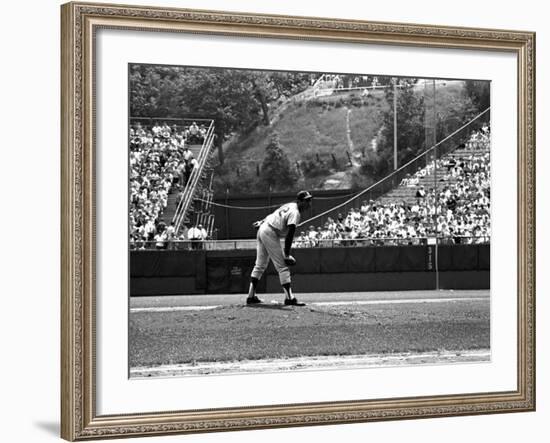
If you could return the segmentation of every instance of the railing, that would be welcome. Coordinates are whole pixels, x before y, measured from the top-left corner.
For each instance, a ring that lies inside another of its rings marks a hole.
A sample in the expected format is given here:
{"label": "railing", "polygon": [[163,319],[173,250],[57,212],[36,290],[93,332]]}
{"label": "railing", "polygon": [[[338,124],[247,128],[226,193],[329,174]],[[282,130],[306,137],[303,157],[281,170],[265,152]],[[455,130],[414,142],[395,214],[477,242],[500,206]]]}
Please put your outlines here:
{"label": "railing", "polygon": [[148,117],[130,117],[130,125],[140,124],[142,128],[151,128],[157,124],[167,123],[171,128],[175,125],[178,130],[186,129],[190,127],[193,122],[200,124],[208,125],[212,122],[212,118],[170,118]]}
{"label": "railing", "polygon": [[474,131],[480,128],[489,121],[490,117],[490,107],[448,136],[377,182],[352,197],[348,200],[326,211],[300,223],[300,226],[312,224],[313,222],[317,221],[316,225],[325,220],[327,216],[341,212],[346,212],[350,209],[355,208],[362,200],[373,201],[388,193],[390,191],[398,187],[402,180],[408,176],[412,175],[418,171],[433,164],[435,159],[439,159],[443,156],[456,149],[461,143],[465,143],[472,133]]}
{"label": "railing", "polygon": [[195,225],[202,225],[206,230],[207,234],[207,238],[212,239],[215,231],[214,221],[215,217],[211,212],[213,196],[213,179],[214,175],[213,171],[210,171],[210,179],[208,185],[203,189],[201,189],[198,196],[194,195],[194,205],[196,202],[198,208],[194,208],[192,224]]}
{"label": "railing", "polygon": [[377,237],[367,238],[345,239],[315,239],[312,244],[302,244],[298,241],[295,241],[293,247],[298,249],[315,247],[320,248],[345,247],[358,247],[381,246],[411,246],[435,244],[442,245],[449,244],[486,244],[490,243],[490,236],[466,236],[438,237],[434,236],[432,237]]}
{"label": "railing", "polygon": [[[393,238],[389,237],[379,238],[333,239],[323,239],[315,240],[311,245],[306,245],[295,239],[293,248],[297,249],[308,248],[358,247],[389,246],[403,246],[426,245],[436,244],[441,245],[472,244],[490,244],[490,236],[467,236],[437,237],[425,237]],[[187,240],[159,241],[134,241],[130,242],[130,249],[133,250],[202,250],[256,250],[256,239],[241,239],[239,240],[199,240],[195,241]]]}
{"label": "railing", "polygon": [[191,203],[193,200],[194,191],[201,177],[205,165],[209,157],[214,138],[214,122],[211,120],[201,149],[197,160],[198,166],[193,169],[183,191],[183,197],[178,204],[173,220],[176,232],[179,232]]}
{"label": "railing", "polygon": [[252,250],[256,249],[256,240],[252,239],[244,239],[240,240],[184,240],[162,241],[134,241],[130,242],[130,250],[150,250],[154,249],[165,250],[192,250],[196,249],[207,250]]}

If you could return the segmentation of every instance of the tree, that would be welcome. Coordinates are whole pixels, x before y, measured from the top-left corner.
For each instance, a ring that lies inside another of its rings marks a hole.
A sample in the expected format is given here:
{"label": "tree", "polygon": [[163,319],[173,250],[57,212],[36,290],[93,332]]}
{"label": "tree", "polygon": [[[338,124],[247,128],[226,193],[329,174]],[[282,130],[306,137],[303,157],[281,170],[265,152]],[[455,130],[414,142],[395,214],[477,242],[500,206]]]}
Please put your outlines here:
{"label": "tree", "polygon": [[292,190],[298,178],[295,173],[286,154],[280,145],[279,138],[277,133],[273,133],[266,148],[264,159],[262,163],[260,177],[260,183],[264,190]]}
{"label": "tree", "polygon": [[260,105],[262,112],[262,123],[267,127],[270,123],[270,118],[269,114],[270,104],[278,100],[282,97],[289,97],[298,93],[306,89],[309,85],[310,78],[309,74],[286,72],[273,72],[249,71],[248,73],[254,96]]}
{"label": "tree", "polygon": [[465,90],[467,95],[472,101],[477,108],[478,113],[482,112],[490,106],[490,81],[466,80],[465,83]]}
{"label": "tree", "polygon": [[467,93],[463,92],[460,96],[453,97],[443,109],[437,111],[437,141],[441,141],[446,137],[474,118],[479,112],[478,108]]}
{"label": "tree", "polygon": [[283,96],[293,95],[307,88],[309,81],[309,74],[231,69],[175,67],[141,65],[130,65],[130,111],[132,117],[172,118],[201,116],[215,119],[216,141],[222,162],[222,145],[228,136],[236,132],[245,133],[251,130],[259,123],[269,126],[270,120],[269,112],[271,103]]}
{"label": "tree", "polygon": [[[424,101],[423,97],[415,93],[414,87],[417,79],[395,79],[397,94],[396,106],[397,112],[397,140],[398,166],[402,165],[421,152],[424,147],[425,141],[424,118]],[[386,88],[385,94],[389,107],[383,114],[382,121],[383,121],[377,145],[378,160],[376,170],[380,177],[388,174],[393,169],[394,143],[394,87]]]}

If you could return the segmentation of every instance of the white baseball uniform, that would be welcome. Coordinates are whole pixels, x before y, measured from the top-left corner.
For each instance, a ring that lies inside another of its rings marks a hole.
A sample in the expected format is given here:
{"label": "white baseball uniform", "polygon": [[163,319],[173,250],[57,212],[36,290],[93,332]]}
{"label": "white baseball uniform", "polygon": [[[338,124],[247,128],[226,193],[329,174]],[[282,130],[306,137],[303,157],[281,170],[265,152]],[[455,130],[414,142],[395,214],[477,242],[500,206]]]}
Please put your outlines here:
{"label": "white baseball uniform", "polygon": [[258,230],[257,237],[257,252],[255,265],[250,277],[260,279],[268,265],[270,259],[271,259],[279,275],[281,285],[291,282],[289,269],[284,260],[284,256],[283,249],[281,245],[281,238],[285,237],[288,231],[288,226],[293,225],[298,226],[300,219],[300,214],[297,203],[293,202],[282,206],[264,219]]}

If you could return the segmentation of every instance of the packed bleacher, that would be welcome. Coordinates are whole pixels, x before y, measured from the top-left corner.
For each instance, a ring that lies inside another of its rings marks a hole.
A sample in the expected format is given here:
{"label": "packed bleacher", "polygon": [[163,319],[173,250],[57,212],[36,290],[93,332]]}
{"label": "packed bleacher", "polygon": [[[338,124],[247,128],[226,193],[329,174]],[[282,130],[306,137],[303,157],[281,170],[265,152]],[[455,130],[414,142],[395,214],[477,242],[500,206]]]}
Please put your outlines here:
{"label": "packed bleacher", "polygon": [[421,169],[403,180],[399,187],[409,189],[408,194],[413,197],[391,200],[381,198],[375,201],[363,201],[361,205],[352,209],[347,213],[328,218],[322,227],[311,226],[300,232],[295,241],[295,247],[315,247],[422,244],[429,237],[438,237],[442,243],[466,244],[489,243],[490,236],[490,130],[485,126],[480,130],[474,133],[464,146]]}
{"label": "packed bleacher", "polygon": [[130,206],[129,210],[130,228],[130,240],[140,242],[156,242],[160,245],[176,238],[173,226],[167,226],[161,218],[163,212],[167,205],[169,193],[175,191],[182,191],[184,186],[196,164],[196,160],[185,143],[202,143],[206,133],[204,125],[199,126],[194,122],[189,126],[180,128],[166,124],[156,124],[149,128],[142,127],[139,122],[130,128]]}

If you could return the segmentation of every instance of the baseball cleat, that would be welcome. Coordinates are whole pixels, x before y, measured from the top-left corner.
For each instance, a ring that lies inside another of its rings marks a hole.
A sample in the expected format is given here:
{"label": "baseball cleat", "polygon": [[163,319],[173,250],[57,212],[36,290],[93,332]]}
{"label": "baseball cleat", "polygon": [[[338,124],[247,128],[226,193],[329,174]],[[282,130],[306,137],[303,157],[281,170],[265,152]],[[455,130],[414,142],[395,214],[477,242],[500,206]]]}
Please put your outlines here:
{"label": "baseball cleat", "polygon": [[306,304],[302,302],[300,302],[295,298],[291,298],[293,299],[286,298],[284,302],[284,305],[303,306],[307,305]]}
{"label": "baseball cleat", "polygon": [[262,300],[258,298],[258,297],[254,295],[255,296],[249,297],[246,300],[246,304],[248,305],[253,304],[257,304],[262,303]]}

